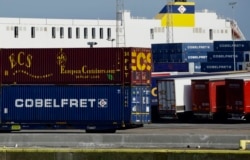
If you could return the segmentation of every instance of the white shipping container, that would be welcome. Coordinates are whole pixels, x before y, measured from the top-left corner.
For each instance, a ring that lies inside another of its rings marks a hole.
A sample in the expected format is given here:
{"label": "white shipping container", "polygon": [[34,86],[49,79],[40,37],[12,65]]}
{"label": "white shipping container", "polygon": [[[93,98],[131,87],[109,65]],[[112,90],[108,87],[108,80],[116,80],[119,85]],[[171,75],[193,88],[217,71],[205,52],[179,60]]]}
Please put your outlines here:
{"label": "white shipping container", "polygon": [[166,113],[166,115],[170,116],[175,117],[175,115],[182,114],[185,112],[192,111],[191,100],[191,77],[187,77],[183,78],[177,78],[169,79],[159,80],[157,84],[158,86],[158,91],[159,107],[159,111],[162,113]]}

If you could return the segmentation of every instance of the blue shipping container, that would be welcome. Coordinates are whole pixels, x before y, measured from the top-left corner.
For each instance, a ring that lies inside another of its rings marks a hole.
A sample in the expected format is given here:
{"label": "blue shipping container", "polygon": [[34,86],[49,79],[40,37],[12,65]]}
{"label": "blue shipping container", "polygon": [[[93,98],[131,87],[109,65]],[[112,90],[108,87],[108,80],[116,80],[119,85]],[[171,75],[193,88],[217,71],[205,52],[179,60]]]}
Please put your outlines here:
{"label": "blue shipping container", "polygon": [[183,62],[183,56],[182,58],[183,54],[181,53],[177,53],[175,54],[169,54],[169,58],[168,61],[164,61],[167,62]]}
{"label": "blue shipping container", "polygon": [[205,62],[201,63],[201,72],[218,72],[229,71],[233,71],[234,69],[234,63],[227,62],[229,63],[223,62]]}
{"label": "blue shipping container", "polygon": [[207,52],[187,52],[182,54],[183,62],[207,62]]}
{"label": "blue shipping container", "polygon": [[153,63],[159,63],[164,62],[162,63],[166,62],[169,62],[170,60],[170,54],[166,53],[158,52],[154,52],[156,53],[152,53],[152,57]]}
{"label": "blue shipping container", "polygon": [[214,49],[214,44],[212,43],[166,43],[164,44],[153,44],[151,45],[152,51],[152,53],[162,50],[164,50],[164,53],[175,53],[192,52],[202,52],[213,51]]}
{"label": "blue shipping container", "polygon": [[[235,51],[250,51],[250,41],[214,41],[214,51],[233,51],[234,49],[235,48]],[[232,44],[236,43],[235,44],[235,45]],[[233,47],[234,45],[235,47]]]}
{"label": "blue shipping container", "polygon": [[2,124],[12,122],[16,123],[39,124],[52,124],[59,123],[88,125],[89,124],[102,125],[115,124],[120,125],[124,122],[128,124],[141,124],[150,122],[150,86],[123,86],[117,85],[109,86],[111,85],[103,86],[91,86],[69,85],[65,86],[47,85],[15,85],[11,86],[1,86],[1,120]]}
{"label": "blue shipping container", "polygon": [[189,72],[189,63],[173,63],[169,62],[171,63],[154,63],[153,71],[156,72],[171,72],[175,71],[182,72]]}
{"label": "blue shipping container", "polygon": [[[207,62],[234,62],[234,52],[230,51],[225,52],[219,51],[221,52],[208,52],[207,55]],[[244,60],[244,52],[238,52],[240,51],[236,52],[235,53],[235,61],[238,62],[243,62]]]}

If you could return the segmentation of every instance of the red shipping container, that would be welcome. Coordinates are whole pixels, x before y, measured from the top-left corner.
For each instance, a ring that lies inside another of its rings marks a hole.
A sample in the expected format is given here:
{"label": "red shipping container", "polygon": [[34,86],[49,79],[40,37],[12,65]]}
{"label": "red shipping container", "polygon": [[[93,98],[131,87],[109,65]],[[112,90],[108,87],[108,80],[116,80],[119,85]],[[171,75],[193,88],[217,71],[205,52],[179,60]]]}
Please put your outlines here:
{"label": "red shipping container", "polygon": [[245,119],[248,121],[250,121],[250,77],[238,77],[240,78],[236,78],[226,79],[226,99],[227,111],[230,116],[230,118],[237,119]]}
{"label": "red shipping container", "polygon": [[224,78],[220,79],[219,78],[217,79],[196,79],[192,80],[192,108],[193,112],[196,117],[212,119],[218,119],[225,120],[227,117],[226,111],[225,88],[225,80]]}
{"label": "red shipping container", "polygon": [[148,48],[64,48],[62,49],[56,48],[46,49],[2,49],[0,57],[1,65],[1,83],[4,84],[113,84],[136,85],[150,85],[151,75],[151,50]]}

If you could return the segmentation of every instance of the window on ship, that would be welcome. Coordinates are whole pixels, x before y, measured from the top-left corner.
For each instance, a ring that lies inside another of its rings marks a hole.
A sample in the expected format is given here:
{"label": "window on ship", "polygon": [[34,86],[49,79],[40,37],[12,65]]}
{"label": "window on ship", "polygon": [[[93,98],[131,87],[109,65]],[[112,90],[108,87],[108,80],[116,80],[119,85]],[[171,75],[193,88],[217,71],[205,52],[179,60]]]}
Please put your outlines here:
{"label": "window on ship", "polygon": [[88,28],[85,27],[84,30],[84,39],[88,39]]}
{"label": "window on ship", "polygon": [[111,39],[111,28],[108,28],[107,31],[107,39]]}
{"label": "window on ship", "polygon": [[92,28],[92,39],[95,39],[96,37],[96,32],[95,28]]}
{"label": "window on ship", "polygon": [[15,26],[14,29],[14,37],[17,38],[18,38],[18,26]]}
{"label": "window on ship", "polygon": [[52,27],[52,38],[56,38],[56,28],[54,27]]}
{"label": "window on ship", "polygon": [[209,39],[212,40],[213,40],[213,30],[211,29],[209,29]]}
{"label": "window on ship", "polygon": [[35,27],[31,27],[31,38],[35,38]]}
{"label": "window on ship", "polygon": [[154,29],[150,29],[150,38],[153,39],[154,39]]}
{"label": "window on ship", "polygon": [[72,28],[70,26],[68,29],[68,38],[71,39],[72,37]]}
{"label": "window on ship", "polygon": [[62,27],[60,27],[60,38],[64,38],[64,28]]}
{"label": "window on ship", "polygon": [[78,26],[76,29],[76,38],[79,39],[80,37],[80,28]]}
{"label": "window on ship", "polygon": [[100,28],[100,33],[99,31],[100,37],[100,39],[103,39],[103,28]]}

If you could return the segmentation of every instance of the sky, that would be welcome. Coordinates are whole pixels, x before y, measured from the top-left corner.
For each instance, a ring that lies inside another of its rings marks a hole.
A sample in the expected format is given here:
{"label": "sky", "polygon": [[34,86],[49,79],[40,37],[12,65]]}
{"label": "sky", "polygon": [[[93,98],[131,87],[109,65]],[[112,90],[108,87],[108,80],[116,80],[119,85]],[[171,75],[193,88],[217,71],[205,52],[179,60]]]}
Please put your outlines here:
{"label": "sky", "polygon": [[[116,15],[116,0],[38,0],[0,0],[0,17],[10,17],[33,18],[56,18],[87,19],[115,19]],[[246,17],[249,15],[250,5],[250,0],[188,0],[196,2],[196,10],[200,10],[207,9],[215,12],[221,17],[228,18],[232,18],[236,20],[241,30],[245,36],[247,40],[250,40],[250,20]],[[162,8],[166,3],[173,0],[124,0],[124,9],[130,11],[132,16],[137,17],[153,18]],[[228,4],[231,2],[238,2],[233,8]]]}

